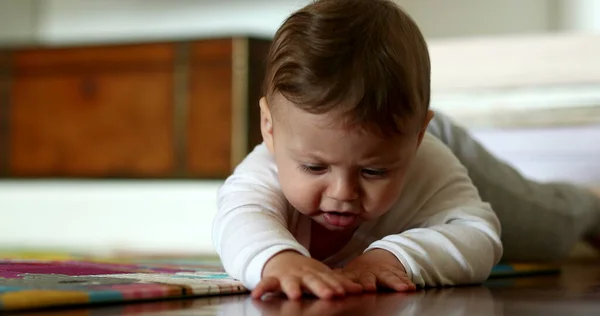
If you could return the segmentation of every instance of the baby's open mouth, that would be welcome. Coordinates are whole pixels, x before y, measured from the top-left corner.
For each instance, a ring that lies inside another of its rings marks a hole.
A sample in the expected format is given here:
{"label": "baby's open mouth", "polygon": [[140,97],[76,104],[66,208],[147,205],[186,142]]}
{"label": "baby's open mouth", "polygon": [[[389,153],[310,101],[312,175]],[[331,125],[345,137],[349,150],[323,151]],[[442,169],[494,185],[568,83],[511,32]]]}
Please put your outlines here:
{"label": "baby's open mouth", "polygon": [[324,212],[323,217],[328,224],[333,226],[340,227],[348,227],[354,225],[358,219],[358,217],[356,214],[345,212],[337,212],[334,211],[330,212]]}

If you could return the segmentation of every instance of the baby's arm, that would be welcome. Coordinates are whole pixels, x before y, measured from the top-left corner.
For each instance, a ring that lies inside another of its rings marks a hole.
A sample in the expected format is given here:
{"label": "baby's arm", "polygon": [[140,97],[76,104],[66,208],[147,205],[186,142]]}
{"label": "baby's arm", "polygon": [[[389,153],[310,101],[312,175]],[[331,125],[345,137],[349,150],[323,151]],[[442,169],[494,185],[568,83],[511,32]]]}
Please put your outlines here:
{"label": "baby's arm", "polygon": [[359,286],[334,273],[325,265],[311,258],[308,250],[299,243],[288,229],[289,215],[286,200],[279,188],[275,165],[265,147],[260,145],[240,164],[219,190],[218,195],[218,211],[213,224],[212,234],[214,246],[227,272],[233,277],[242,281],[247,289],[256,289],[253,294],[260,296],[265,292],[282,291],[294,299],[299,296],[301,287],[307,288],[319,297],[327,298],[333,295],[362,290]]}
{"label": "baby's arm", "polygon": [[[418,286],[438,286],[479,283],[487,279],[492,268],[500,259],[502,252],[502,245],[500,239],[500,223],[490,206],[481,200],[465,169],[448,149],[438,144],[425,151],[426,156],[422,157],[424,165],[422,176],[426,178],[417,188],[411,188],[414,193],[423,194],[424,204],[409,225],[411,228],[399,234],[390,235],[371,244],[366,251],[373,249],[384,249],[393,253],[403,265],[410,279]],[[390,214],[392,221],[395,214]]]}

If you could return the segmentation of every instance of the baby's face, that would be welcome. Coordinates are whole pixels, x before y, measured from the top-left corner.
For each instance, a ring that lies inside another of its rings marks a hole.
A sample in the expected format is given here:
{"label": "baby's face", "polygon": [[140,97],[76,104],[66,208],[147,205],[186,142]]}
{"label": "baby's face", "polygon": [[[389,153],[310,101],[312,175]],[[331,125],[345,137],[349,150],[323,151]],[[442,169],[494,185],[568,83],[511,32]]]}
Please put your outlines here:
{"label": "baby's face", "polygon": [[290,104],[277,104],[278,109],[273,120],[272,141],[266,140],[275,158],[282,190],[288,201],[300,212],[308,216],[329,230],[346,230],[356,228],[361,222],[374,219],[386,213],[398,199],[403,186],[403,181],[418,147],[418,135],[382,138],[366,132],[360,128],[344,126],[340,121],[338,113],[312,114],[303,111]]}

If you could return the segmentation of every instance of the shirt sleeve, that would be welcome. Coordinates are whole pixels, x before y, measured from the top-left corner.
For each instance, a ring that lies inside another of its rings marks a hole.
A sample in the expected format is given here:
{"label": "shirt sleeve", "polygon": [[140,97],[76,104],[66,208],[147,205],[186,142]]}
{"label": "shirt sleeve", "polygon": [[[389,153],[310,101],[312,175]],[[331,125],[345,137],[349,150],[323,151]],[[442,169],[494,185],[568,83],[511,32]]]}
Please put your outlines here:
{"label": "shirt sleeve", "polygon": [[415,176],[420,177],[411,191],[422,196],[421,206],[410,221],[408,229],[398,234],[389,235],[372,243],[365,251],[379,248],[392,252],[404,266],[410,279],[418,286],[443,286],[481,283],[488,278],[494,265],[500,260],[503,250],[500,238],[500,222],[488,203],[482,201],[466,170],[452,153],[440,143],[432,150],[426,150],[427,158],[423,156]]}
{"label": "shirt sleeve", "polygon": [[244,160],[225,181],[217,193],[217,213],[213,222],[212,231],[213,244],[227,273],[233,277],[241,281],[246,288],[253,289],[260,281],[264,265],[274,255],[285,250],[293,250],[310,257],[309,251],[297,241],[289,230],[288,225],[290,215],[287,211],[287,203],[280,189],[277,176],[276,167],[266,147],[262,144],[256,147]]}

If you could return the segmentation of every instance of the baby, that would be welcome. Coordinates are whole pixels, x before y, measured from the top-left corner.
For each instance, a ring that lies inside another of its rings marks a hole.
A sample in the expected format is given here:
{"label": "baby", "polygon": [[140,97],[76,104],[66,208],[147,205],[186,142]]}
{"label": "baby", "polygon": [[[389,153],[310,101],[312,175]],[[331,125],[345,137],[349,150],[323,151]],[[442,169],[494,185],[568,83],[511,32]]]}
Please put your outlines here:
{"label": "baby", "polygon": [[[530,182],[488,154],[463,131],[430,109],[430,61],[425,41],[415,22],[392,2],[387,0],[319,0],[290,15],[276,33],[266,64],[264,95],[260,102],[263,143],[256,147],[225,181],[218,194],[218,213],[213,224],[213,242],[226,271],[250,289],[255,299],[271,292],[282,292],[294,300],[306,292],[324,298],[380,289],[411,291],[419,287],[480,283],[487,279],[492,268],[503,256],[500,223],[506,217],[511,230],[509,258],[527,253],[518,244],[539,248],[543,259],[565,254],[543,252],[544,245],[557,249],[551,234],[542,235],[538,245],[534,236],[529,243],[520,229],[532,226],[534,235],[545,230],[548,221],[569,219],[599,223],[600,203],[590,192],[565,185],[550,186]],[[583,211],[564,214],[556,213],[571,205],[557,205],[555,196],[579,198]],[[533,199],[545,200],[534,207],[525,207],[521,216],[548,220],[542,225],[514,220],[518,208]],[[582,227],[569,233],[568,247],[596,227]],[[479,165],[502,174],[504,179],[481,176]],[[509,206],[499,203],[501,211],[496,210],[494,202],[514,198]],[[513,196],[511,188],[529,190]]]}

